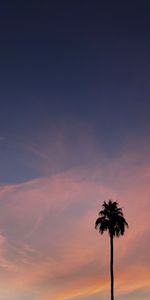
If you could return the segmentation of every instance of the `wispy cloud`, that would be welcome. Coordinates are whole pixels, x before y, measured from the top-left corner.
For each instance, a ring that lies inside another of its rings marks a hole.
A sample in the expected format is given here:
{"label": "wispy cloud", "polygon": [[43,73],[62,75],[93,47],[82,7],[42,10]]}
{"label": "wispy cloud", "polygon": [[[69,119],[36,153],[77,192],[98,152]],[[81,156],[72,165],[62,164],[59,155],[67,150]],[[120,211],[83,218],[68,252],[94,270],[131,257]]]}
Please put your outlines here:
{"label": "wispy cloud", "polygon": [[[61,299],[79,299],[85,296],[97,297],[97,293],[106,293],[109,288],[108,273],[108,266],[109,252],[107,235],[101,238],[94,229],[94,222],[102,201],[108,197],[117,198],[123,208],[130,227],[124,238],[119,239],[115,241],[115,255],[116,284],[118,294],[129,292],[133,290],[147,288],[149,284],[149,261],[148,246],[150,242],[148,238],[149,226],[149,218],[148,207],[150,195],[149,186],[150,170],[145,162],[137,166],[134,160],[127,156],[123,158],[104,165],[100,163],[87,168],[81,167],[52,176],[48,176],[20,184],[1,186],[0,195],[0,206],[1,216],[0,220],[1,236],[0,240],[1,246],[0,258],[2,269],[0,275],[1,282],[4,286],[9,284],[11,295],[18,295],[25,292],[31,292],[38,300]],[[1,290],[2,296],[5,291]]]}

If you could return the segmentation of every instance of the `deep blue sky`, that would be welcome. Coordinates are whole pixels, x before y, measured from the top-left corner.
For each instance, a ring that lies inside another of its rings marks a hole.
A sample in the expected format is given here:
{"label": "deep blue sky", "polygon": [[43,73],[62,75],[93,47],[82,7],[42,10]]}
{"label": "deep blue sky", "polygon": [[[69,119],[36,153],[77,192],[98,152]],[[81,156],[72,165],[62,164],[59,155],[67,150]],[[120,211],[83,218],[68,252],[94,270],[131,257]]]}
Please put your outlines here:
{"label": "deep blue sky", "polygon": [[150,260],[149,253],[150,245],[149,234],[150,230],[149,213],[150,185],[150,1],[102,0],[34,0],[0,0],[0,300],[46,300],[50,299],[87,300],[108,299],[109,287],[109,250],[107,236],[101,240],[94,228],[95,219],[103,201],[112,198],[119,201],[130,227],[123,239],[115,242],[115,261],[116,287],[115,291],[118,300],[150,300]]}
{"label": "deep blue sky", "polygon": [[[1,1],[0,8],[0,36],[1,40],[0,63],[0,100],[1,104],[0,115],[0,135],[11,141],[21,139],[26,143],[31,140],[35,141],[46,132],[58,130],[63,127],[69,138],[75,139],[74,132],[78,132],[80,123],[84,123],[91,127],[91,133],[109,156],[117,155],[122,146],[129,140],[136,141],[144,137],[149,140],[150,124],[149,120],[150,102],[150,41],[149,37],[150,31],[150,5],[137,1],[86,1],[29,1]],[[6,151],[1,150],[7,159]],[[8,151],[12,152],[12,145]]]}

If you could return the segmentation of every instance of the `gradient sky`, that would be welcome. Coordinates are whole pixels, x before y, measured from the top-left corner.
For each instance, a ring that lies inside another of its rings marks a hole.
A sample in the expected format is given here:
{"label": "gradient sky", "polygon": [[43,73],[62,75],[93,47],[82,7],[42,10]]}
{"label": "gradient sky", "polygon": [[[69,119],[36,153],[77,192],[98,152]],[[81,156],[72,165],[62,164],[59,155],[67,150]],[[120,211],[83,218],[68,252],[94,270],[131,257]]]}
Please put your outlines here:
{"label": "gradient sky", "polygon": [[150,259],[149,255],[150,243],[149,235],[150,227],[149,203],[150,199],[150,37],[150,5],[140,1],[98,1],[79,0],[73,1],[10,1],[4,0],[0,4],[0,174],[0,300],[105,300],[109,298],[109,242],[107,234],[101,238],[94,229],[95,220],[104,200],[110,198],[119,201],[129,225],[129,229],[123,238],[115,239],[115,289],[118,300],[150,300]]}

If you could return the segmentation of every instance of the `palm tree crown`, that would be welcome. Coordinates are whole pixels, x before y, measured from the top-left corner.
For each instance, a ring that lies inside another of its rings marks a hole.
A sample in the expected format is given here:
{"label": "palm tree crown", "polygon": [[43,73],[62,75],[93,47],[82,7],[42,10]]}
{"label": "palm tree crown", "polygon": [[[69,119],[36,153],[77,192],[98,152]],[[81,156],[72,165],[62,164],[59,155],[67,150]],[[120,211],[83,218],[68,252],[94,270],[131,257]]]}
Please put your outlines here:
{"label": "palm tree crown", "polygon": [[124,234],[125,230],[125,227],[128,227],[128,224],[125,219],[123,215],[122,208],[120,208],[119,209],[118,204],[116,201],[114,202],[111,200],[109,200],[107,204],[104,200],[104,202],[102,206],[103,209],[99,212],[99,216],[101,217],[97,218],[97,219],[95,223],[95,228],[100,230],[98,231],[102,234],[105,232],[103,231],[108,231],[109,235],[113,237],[119,237],[119,236]]}

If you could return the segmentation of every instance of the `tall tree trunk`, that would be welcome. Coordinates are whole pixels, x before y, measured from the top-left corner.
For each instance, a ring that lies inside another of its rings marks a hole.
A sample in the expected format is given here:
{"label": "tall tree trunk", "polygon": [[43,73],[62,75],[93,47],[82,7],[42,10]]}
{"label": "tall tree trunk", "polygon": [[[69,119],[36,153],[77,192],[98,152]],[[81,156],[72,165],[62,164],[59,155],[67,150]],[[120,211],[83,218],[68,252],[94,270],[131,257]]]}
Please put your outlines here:
{"label": "tall tree trunk", "polygon": [[114,300],[114,281],[113,266],[113,235],[111,235],[110,238],[110,271],[111,285],[111,300]]}

